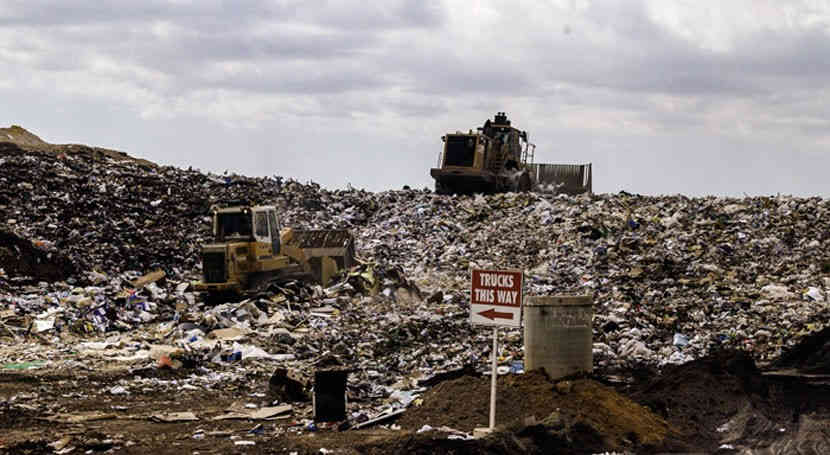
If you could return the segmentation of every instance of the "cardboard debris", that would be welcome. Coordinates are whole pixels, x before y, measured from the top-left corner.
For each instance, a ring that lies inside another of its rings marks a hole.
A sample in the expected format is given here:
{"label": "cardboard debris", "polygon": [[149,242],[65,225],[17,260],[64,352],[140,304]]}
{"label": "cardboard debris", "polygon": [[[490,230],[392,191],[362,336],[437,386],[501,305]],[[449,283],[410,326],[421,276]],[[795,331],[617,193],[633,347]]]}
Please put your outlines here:
{"label": "cardboard debris", "polygon": [[160,280],[166,276],[166,273],[162,270],[157,270],[146,274],[136,279],[131,282],[132,286],[136,289],[140,289],[151,283],[154,283]]}
{"label": "cardboard debris", "polygon": [[240,409],[236,408],[229,409],[227,413],[212,418],[212,420],[245,419],[258,420],[264,420],[274,418],[281,415],[288,415],[293,409],[293,405],[280,405],[280,406],[251,409],[244,408]]}
{"label": "cardboard debris", "polygon": [[377,424],[390,420],[403,414],[407,409],[398,409],[384,412],[370,419],[355,425],[351,428],[356,430],[359,429]]}
{"label": "cardboard debris", "polygon": [[192,412],[172,412],[168,413],[153,414],[148,418],[153,421],[166,423],[175,422],[193,421],[197,421],[200,419]]}
{"label": "cardboard debris", "polygon": [[240,328],[236,327],[229,327],[231,328],[216,329],[207,334],[208,338],[215,339],[223,341],[236,341],[244,339],[250,332],[250,330]]}
{"label": "cardboard debris", "polygon": [[40,418],[43,420],[62,423],[80,423],[92,421],[105,420],[113,419],[118,417],[116,414],[91,411],[90,412],[86,412],[66,414],[57,414],[52,416]]}

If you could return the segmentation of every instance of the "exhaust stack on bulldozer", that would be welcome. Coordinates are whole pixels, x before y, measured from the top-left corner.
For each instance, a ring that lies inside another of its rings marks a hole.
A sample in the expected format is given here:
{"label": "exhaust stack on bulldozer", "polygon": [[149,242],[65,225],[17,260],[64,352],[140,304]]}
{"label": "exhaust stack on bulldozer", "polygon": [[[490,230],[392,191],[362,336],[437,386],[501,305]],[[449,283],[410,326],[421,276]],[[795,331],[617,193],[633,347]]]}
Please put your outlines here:
{"label": "exhaust stack on bulldozer", "polygon": [[274,280],[293,278],[304,279],[327,285],[331,277],[341,269],[351,267],[354,261],[354,242],[351,234],[344,230],[302,230],[287,228],[282,230],[275,206],[254,206],[240,203],[229,206],[212,208],[214,242],[202,246],[202,259],[203,279],[193,284],[195,290],[211,294],[236,293],[257,289]]}

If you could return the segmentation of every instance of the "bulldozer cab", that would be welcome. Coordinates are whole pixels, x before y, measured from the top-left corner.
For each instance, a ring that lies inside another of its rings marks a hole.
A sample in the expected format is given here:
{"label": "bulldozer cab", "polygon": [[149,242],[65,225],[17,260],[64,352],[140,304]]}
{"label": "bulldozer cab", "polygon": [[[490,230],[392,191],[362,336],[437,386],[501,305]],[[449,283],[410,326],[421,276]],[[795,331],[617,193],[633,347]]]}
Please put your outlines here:
{"label": "bulldozer cab", "polygon": [[256,206],[254,207],[231,207],[215,210],[213,227],[214,239],[216,243],[229,242],[255,242],[254,259],[267,259],[280,253],[280,227],[275,206]]}

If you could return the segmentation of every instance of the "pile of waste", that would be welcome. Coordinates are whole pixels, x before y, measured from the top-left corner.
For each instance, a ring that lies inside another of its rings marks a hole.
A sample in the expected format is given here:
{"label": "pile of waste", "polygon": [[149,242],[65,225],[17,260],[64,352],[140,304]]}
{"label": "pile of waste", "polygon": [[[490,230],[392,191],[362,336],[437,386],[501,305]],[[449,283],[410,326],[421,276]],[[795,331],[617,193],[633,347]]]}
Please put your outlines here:
{"label": "pile of waste", "polygon": [[[85,339],[84,355],[166,366],[211,365],[217,369],[252,359],[286,367],[307,379],[324,358],[352,368],[349,394],[372,403],[354,411],[361,421],[408,406],[418,395],[423,380],[470,365],[483,370],[490,352],[488,332],[469,326],[469,268],[512,268],[525,270],[525,295],[592,294],[594,303],[594,367],[605,372],[641,365],[661,367],[691,361],[723,347],[745,350],[758,362],[769,362],[807,336],[827,327],[830,310],[830,200],[784,196],[733,198],[617,194],[573,196],[535,193],[440,197],[427,190],[393,190],[375,193],[355,189],[333,190],[280,177],[253,178],[152,165],[119,153],[101,153],[89,148],[49,149],[47,153],[0,141],[0,233],[0,338],[18,342],[35,338],[44,345],[68,349]],[[347,229],[355,235],[358,265],[339,274],[328,287],[299,282],[276,285],[253,297],[210,306],[189,284],[201,276],[200,246],[211,238],[208,210],[214,203],[238,199],[276,206],[282,226],[306,229]],[[521,331],[506,329],[497,357],[505,369],[523,360]],[[0,361],[44,361],[45,352],[34,349],[26,360],[17,352],[0,353]]]}

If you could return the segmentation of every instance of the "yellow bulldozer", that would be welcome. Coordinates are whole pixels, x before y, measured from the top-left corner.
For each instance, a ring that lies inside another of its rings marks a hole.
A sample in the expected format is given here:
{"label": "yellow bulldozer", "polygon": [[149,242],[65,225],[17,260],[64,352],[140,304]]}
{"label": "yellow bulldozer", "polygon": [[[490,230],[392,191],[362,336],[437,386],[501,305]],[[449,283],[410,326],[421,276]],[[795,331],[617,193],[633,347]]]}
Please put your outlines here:
{"label": "yellow bulldozer", "polygon": [[327,286],[333,275],[342,269],[352,267],[354,260],[354,239],[350,232],[343,230],[302,230],[282,227],[275,207],[267,205],[253,206],[247,203],[236,201],[223,206],[213,206],[211,210],[213,231],[213,242],[202,246],[202,280],[193,283],[193,288],[212,297],[260,290],[272,282],[293,278],[312,281]]}
{"label": "yellow bulldozer", "polygon": [[489,193],[509,191],[529,191],[533,183],[528,164],[531,160],[535,145],[529,143],[527,133],[514,128],[504,112],[498,112],[492,121],[488,119],[476,132],[470,131],[466,133],[460,132],[443,135],[444,148],[439,160],[438,167],[431,169],[430,173],[435,180],[435,192],[439,194],[466,193]]}
{"label": "yellow bulldozer", "polygon": [[492,120],[486,120],[483,126],[465,133],[460,131],[442,136],[444,144],[437,166],[429,171],[435,182],[435,193],[443,194],[494,193],[512,191],[528,191],[536,188],[554,190],[558,193],[575,195],[592,192],[592,164],[551,164],[534,162],[536,146],[528,141],[528,132],[513,127],[505,112],[498,112]]}

